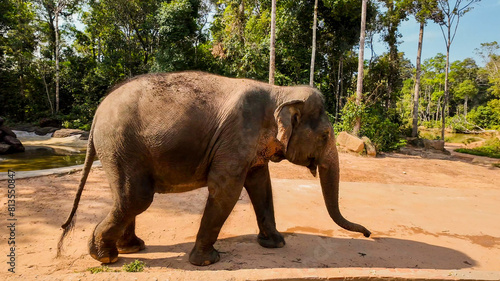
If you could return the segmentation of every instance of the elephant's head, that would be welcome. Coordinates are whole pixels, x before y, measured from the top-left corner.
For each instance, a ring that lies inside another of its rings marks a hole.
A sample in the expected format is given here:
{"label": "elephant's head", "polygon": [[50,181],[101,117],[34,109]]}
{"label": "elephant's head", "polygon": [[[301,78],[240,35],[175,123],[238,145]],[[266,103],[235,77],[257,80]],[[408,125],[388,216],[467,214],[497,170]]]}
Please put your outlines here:
{"label": "elephant's head", "polygon": [[278,127],[278,133],[277,137],[284,147],[284,156],[292,163],[308,167],[313,175],[316,176],[316,169],[319,169],[320,180],[324,198],[329,214],[336,223],[343,228],[349,230],[363,233],[365,237],[369,237],[371,233],[365,227],[348,221],[341,215],[338,202],[339,186],[339,163],[334,132],[324,108],[324,102],[323,97],[319,91],[310,87],[291,87],[284,97],[281,101],[274,114]]}

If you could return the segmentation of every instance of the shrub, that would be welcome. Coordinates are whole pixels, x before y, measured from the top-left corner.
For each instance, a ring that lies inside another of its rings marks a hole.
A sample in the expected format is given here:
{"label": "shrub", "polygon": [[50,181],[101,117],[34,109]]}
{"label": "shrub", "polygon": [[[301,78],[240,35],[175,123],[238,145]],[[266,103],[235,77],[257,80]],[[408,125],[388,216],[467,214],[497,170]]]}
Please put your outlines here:
{"label": "shrub", "polygon": [[401,119],[394,109],[387,110],[378,104],[368,107],[363,104],[359,106],[355,104],[353,96],[351,97],[342,110],[341,115],[341,122],[334,124],[335,131],[338,132],[343,131],[352,132],[356,118],[360,115],[361,121],[360,135],[368,137],[379,151],[389,151],[394,150],[406,145],[406,140],[401,136],[404,130]]}
{"label": "shrub", "polygon": [[482,128],[487,129],[500,129],[500,99],[495,99],[489,101],[486,106],[480,106],[470,111],[467,115],[468,120],[472,122]]}
{"label": "shrub", "polygon": [[143,268],[147,265],[144,262],[137,260],[134,261],[128,264],[124,264],[122,268],[124,271],[129,272],[141,272],[145,269]]}
{"label": "shrub", "polygon": [[500,158],[500,139],[499,139],[495,137],[489,140],[487,140],[483,146],[471,149],[465,149],[463,148],[455,150],[462,153],[473,154],[471,155],[485,156],[495,158]]}

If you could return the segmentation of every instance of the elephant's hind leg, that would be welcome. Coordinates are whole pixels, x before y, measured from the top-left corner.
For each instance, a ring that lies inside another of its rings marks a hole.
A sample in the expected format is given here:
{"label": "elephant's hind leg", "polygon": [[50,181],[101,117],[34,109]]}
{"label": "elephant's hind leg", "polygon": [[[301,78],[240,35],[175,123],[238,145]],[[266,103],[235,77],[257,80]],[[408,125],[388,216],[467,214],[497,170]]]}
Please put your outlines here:
{"label": "elephant's hind leg", "polygon": [[131,250],[139,248],[144,248],[144,242],[135,235],[135,217],[147,209],[150,205],[153,199],[154,191],[150,177],[136,174],[132,176],[128,176],[120,178],[115,181],[110,180],[113,194],[114,204],[107,216],[98,224],[89,243],[89,251],[91,256],[95,259],[103,263],[115,263],[118,259],[118,253],[122,250],[130,252]]}
{"label": "elephant's hind leg", "polygon": [[135,217],[134,220],[126,227],[122,236],[116,243],[117,247],[119,253],[122,254],[134,253],[142,250],[145,249],[145,244],[143,240],[136,236],[135,231]]}

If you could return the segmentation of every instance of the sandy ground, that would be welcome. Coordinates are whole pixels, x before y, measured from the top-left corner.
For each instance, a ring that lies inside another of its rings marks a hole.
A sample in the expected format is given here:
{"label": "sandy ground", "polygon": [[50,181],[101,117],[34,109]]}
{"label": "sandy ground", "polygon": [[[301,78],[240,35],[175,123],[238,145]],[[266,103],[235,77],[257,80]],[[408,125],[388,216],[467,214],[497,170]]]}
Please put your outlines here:
{"label": "sandy ground", "polygon": [[[206,188],[182,194],[157,194],[151,207],[137,218],[137,233],[147,244],[147,250],[135,254],[121,255],[118,262],[110,266],[111,270],[120,270],[123,264],[139,259],[148,265],[143,273],[114,272],[90,274],[87,268],[101,265],[87,254],[87,241],[94,227],[105,215],[111,204],[111,198],[104,172],[99,167],[92,170],[80,203],[76,227],[67,240],[63,257],[56,258],[56,244],[61,231],[60,226],[70,212],[80,173],[20,179],[16,182],[16,274],[7,273],[8,234],[5,225],[0,232],[2,262],[0,280],[159,280],[240,280],[317,278],[321,279],[398,277],[417,279],[477,279],[500,280],[500,169],[451,160],[426,159],[398,154],[388,154],[378,158],[368,158],[341,153],[341,209],[348,219],[363,224],[373,232],[373,236],[368,239],[340,228],[329,218],[324,205],[318,179],[311,176],[307,169],[284,162],[271,165],[277,227],[284,234],[287,245],[280,249],[264,249],[256,243],[257,225],[251,204],[245,191],[222,230],[216,246],[221,252],[221,262],[207,267],[195,267],[188,263],[187,255],[193,246],[207,194]],[[7,208],[6,181],[0,181],[2,209],[0,219],[7,226]]]}

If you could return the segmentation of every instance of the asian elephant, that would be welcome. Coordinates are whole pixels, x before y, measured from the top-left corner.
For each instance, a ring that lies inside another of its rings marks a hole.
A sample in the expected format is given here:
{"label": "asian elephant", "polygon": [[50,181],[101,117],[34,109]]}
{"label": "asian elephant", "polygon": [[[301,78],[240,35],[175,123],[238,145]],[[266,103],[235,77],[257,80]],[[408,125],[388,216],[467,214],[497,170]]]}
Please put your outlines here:
{"label": "asian elephant", "polygon": [[256,214],[259,229],[258,242],[261,246],[272,248],[285,246],[284,238],[276,229],[268,162],[286,159],[295,164],[307,167],[315,175],[318,168],[324,198],[329,214],[338,225],[347,230],[359,232],[368,238],[371,233],[364,227],[346,220],[340,213],[338,204],[339,184],[339,163],[333,129],[325,112],[323,97],[319,91],[309,86],[281,87],[246,79],[228,78],[206,73],[190,71],[164,74],[147,74],[133,78],[113,89],[97,109],[90,132],[84,168],[72,210],[67,220],[62,226],[64,230],[59,243],[59,251],[64,238],[73,225],[73,220],[92,162],[97,155],[107,176],[111,188],[114,203],[109,213],[96,227],[89,242],[89,252],[93,258],[103,263],[115,263],[119,253],[131,253],[145,249],[144,241],[135,235],[135,218],[151,205],[155,193],[177,193],[208,186],[209,194],[194,247],[189,256],[189,261],[195,265],[208,265],[219,261],[219,253],[213,247],[223,224],[237,202],[243,187],[247,190]]}

